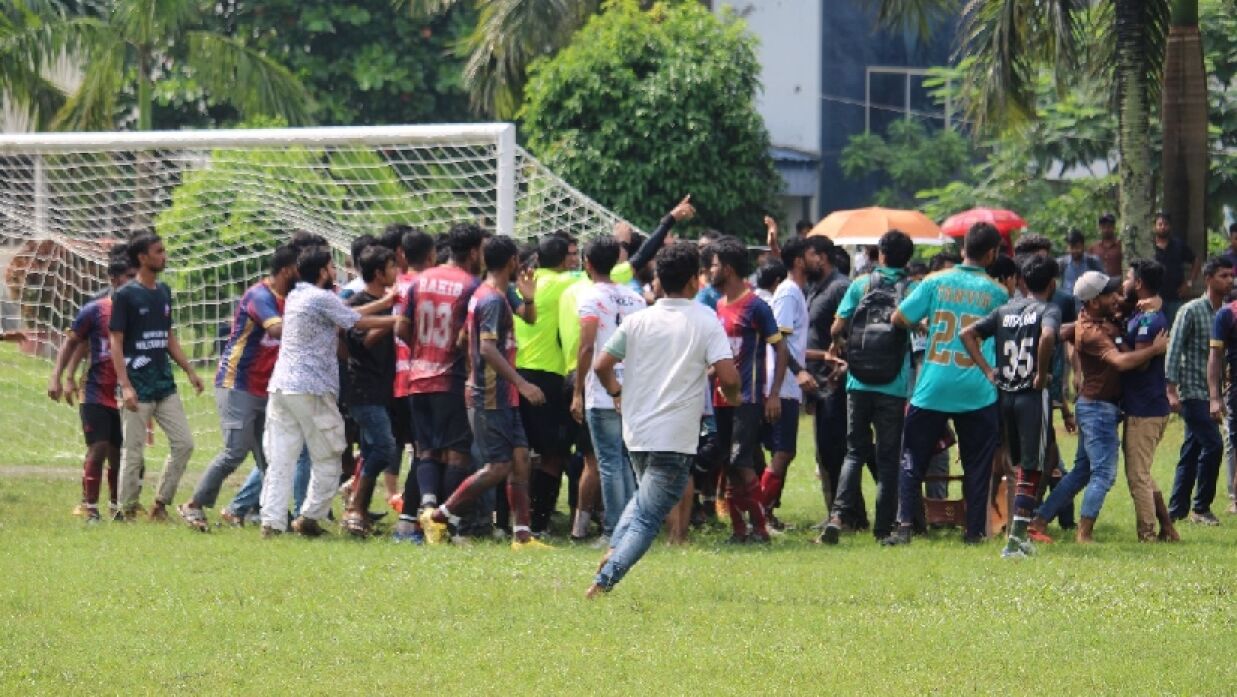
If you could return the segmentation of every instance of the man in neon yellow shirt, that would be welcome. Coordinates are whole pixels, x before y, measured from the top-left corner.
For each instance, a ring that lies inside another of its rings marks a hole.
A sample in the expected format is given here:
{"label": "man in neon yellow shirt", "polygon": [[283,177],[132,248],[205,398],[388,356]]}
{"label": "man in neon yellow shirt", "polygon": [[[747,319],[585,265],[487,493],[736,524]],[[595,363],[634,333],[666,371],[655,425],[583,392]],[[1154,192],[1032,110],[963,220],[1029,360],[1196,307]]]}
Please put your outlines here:
{"label": "man in neon yellow shirt", "polygon": [[534,274],[536,322],[531,325],[516,317],[515,330],[518,346],[516,366],[522,376],[541,389],[545,396],[545,404],[535,406],[521,398],[520,409],[530,447],[540,455],[540,462],[530,478],[531,527],[534,534],[545,532],[559,493],[562,476],[571,445],[569,408],[564,383],[567,370],[559,335],[559,306],[564,291],[578,281],[578,275],[569,270],[569,252],[575,248],[578,261],[578,248],[575,241],[563,234],[543,237],[538,244],[538,268]]}

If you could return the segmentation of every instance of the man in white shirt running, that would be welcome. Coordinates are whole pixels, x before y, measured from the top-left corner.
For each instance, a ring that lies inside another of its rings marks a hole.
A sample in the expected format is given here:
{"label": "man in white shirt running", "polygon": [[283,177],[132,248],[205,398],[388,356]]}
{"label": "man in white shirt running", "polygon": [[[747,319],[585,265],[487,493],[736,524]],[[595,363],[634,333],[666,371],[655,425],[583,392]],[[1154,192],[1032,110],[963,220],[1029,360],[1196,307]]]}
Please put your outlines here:
{"label": "man in white shirt running", "polygon": [[[657,277],[665,296],[645,311],[633,314],[616,330],[595,363],[596,377],[619,411],[623,413],[623,435],[639,478],[639,488],[622,513],[596,576],[585,597],[591,598],[613,588],[650,547],[666,516],[683,495],[697,447],[701,400],[709,368],[713,369],[720,391],[732,405],[740,401],[740,380],[733,361],[730,344],[714,313],[694,302],[700,261],[697,247],[689,243],[676,243],[659,250],[655,260]],[[620,384],[614,368],[624,362],[624,384]]]}

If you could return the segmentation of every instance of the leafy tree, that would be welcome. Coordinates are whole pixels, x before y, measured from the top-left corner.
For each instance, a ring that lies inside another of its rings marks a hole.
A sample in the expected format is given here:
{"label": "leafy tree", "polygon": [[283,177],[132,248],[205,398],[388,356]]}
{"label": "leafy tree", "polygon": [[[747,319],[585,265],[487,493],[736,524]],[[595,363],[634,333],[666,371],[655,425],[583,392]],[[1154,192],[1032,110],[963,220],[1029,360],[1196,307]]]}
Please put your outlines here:
{"label": "leafy tree", "polygon": [[462,83],[463,61],[452,54],[452,47],[472,32],[478,18],[468,2],[428,19],[420,19],[394,7],[389,0],[360,0],[344,3],[327,0],[265,0],[260,3],[237,4],[235,13],[223,19],[240,35],[284,65],[303,83],[316,104],[315,119],[322,124],[359,125],[470,121],[467,99]]}
{"label": "leafy tree", "polygon": [[941,130],[931,135],[921,122],[907,119],[890,124],[887,135],[863,134],[852,136],[842,152],[840,163],[846,177],[859,177],[880,174],[890,183],[877,191],[874,202],[878,205],[895,208],[916,208],[916,193],[922,190],[940,186],[963,175],[973,156],[970,144],[963,136],[953,130]]}
{"label": "leafy tree", "polygon": [[641,225],[650,226],[686,192],[691,193],[702,223],[738,235],[754,235],[762,229],[761,218],[774,207],[780,181],[768,152],[769,138],[754,104],[759,72],[753,41],[742,22],[730,15],[720,19],[697,3],[660,3],[645,11],[633,0],[614,2],[576,34],[570,45],[553,57],[533,64],[525,94],[523,133],[531,150],[563,177],[602,203]]}
{"label": "leafy tree", "polygon": [[41,86],[32,76],[43,76],[50,65],[66,55],[79,57],[85,70],[79,87],[65,98],[49,121],[51,127],[75,130],[110,128],[116,123],[121,99],[129,88],[135,91],[138,129],[149,130],[153,124],[153,95],[157,81],[175,69],[186,71],[205,92],[232,105],[242,115],[277,115],[294,124],[307,123],[312,108],[300,83],[281,65],[234,37],[210,30],[207,22],[215,4],[206,0],[120,0],[67,3],[25,0],[20,24],[10,21],[0,43],[0,91],[7,91],[20,104],[38,103]]}

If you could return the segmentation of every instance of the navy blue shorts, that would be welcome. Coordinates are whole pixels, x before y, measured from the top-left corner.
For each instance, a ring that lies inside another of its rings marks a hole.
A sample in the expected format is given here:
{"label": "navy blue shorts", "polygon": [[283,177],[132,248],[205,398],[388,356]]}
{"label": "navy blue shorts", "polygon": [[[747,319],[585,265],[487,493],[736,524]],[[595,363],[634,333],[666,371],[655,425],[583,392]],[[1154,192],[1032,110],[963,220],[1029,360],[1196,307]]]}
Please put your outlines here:
{"label": "navy blue shorts", "polygon": [[799,423],[800,403],[796,400],[782,398],[781,403],[781,417],[775,422],[767,424],[769,436],[767,444],[767,449],[775,453],[780,452],[787,453],[793,456],[796,452],[798,427]]}
{"label": "navy blue shorts", "polygon": [[513,461],[513,453],[516,448],[529,448],[519,409],[515,408],[485,409],[469,408],[468,414],[477,446],[485,463],[509,463]]}
{"label": "navy blue shorts", "polygon": [[413,429],[412,434],[416,441],[418,457],[426,457],[431,451],[450,450],[467,455],[471,452],[472,434],[464,395],[448,392],[416,394],[411,403]]}

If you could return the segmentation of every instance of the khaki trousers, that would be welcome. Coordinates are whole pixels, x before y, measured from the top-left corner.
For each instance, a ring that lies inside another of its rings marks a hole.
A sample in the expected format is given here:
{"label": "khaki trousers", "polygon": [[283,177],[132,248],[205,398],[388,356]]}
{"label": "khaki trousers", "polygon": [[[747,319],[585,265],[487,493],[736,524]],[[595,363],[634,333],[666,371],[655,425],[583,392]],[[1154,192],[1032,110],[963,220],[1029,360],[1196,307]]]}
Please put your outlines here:
{"label": "khaki trousers", "polygon": [[179,484],[194,449],[193,437],[179,395],[175,393],[157,402],[139,402],[137,411],[129,411],[121,406],[120,412],[122,420],[123,440],[119,478],[118,502],[124,511],[132,510],[138,503],[143,465],[148,422],[153,418],[168,438],[170,450],[157,486],[156,501],[168,505],[172,504]]}
{"label": "khaki trousers", "polygon": [[1140,539],[1154,535],[1157,521],[1154,500],[1154,496],[1159,490],[1151,474],[1156,449],[1163,436],[1169,417],[1143,417],[1127,416],[1125,423],[1123,449],[1126,475],[1135,510],[1137,532]]}

